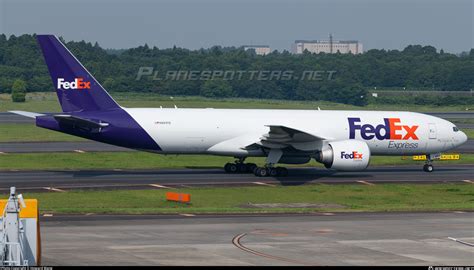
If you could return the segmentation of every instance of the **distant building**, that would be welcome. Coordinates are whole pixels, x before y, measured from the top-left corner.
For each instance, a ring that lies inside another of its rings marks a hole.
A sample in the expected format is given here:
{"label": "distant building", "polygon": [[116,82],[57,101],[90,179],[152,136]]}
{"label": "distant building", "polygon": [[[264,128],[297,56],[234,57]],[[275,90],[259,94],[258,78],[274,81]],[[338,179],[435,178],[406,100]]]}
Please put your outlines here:
{"label": "distant building", "polygon": [[248,49],[253,49],[257,55],[266,55],[270,53],[271,51],[269,46],[267,45],[245,45],[243,46],[245,51],[250,50]]}
{"label": "distant building", "polygon": [[346,53],[359,54],[363,52],[363,44],[356,40],[349,40],[345,41],[341,40],[333,40],[331,35],[329,40],[296,40],[292,47],[292,52],[296,54],[302,54],[306,50],[311,53],[322,53],[320,52],[329,53],[335,53],[339,52],[344,54]]}

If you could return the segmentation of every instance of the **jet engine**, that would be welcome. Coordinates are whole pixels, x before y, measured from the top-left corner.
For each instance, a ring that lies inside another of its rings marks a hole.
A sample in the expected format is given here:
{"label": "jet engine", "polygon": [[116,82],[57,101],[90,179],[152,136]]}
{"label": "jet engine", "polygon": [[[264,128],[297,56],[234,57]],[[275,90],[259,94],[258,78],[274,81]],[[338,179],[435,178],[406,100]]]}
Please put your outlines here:
{"label": "jet engine", "polygon": [[343,171],[357,171],[364,170],[368,166],[370,159],[370,150],[366,142],[355,140],[346,140],[340,141],[331,142],[323,147],[322,151],[316,157],[317,161],[324,164],[326,168],[328,168]]}

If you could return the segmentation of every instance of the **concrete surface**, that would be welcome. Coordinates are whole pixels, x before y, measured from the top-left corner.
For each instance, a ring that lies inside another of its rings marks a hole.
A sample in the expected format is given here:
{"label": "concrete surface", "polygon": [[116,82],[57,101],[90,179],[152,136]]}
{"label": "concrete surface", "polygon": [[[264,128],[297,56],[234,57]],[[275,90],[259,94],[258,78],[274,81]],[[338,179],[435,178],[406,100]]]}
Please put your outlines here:
{"label": "concrete surface", "polygon": [[453,213],[365,213],[337,214],[246,216],[187,216],[147,216],[143,217],[123,216],[110,216],[42,217],[43,265],[427,265],[474,265],[474,248],[448,239],[452,237],[472,243],[474,239],[474,213],[455,212]]}

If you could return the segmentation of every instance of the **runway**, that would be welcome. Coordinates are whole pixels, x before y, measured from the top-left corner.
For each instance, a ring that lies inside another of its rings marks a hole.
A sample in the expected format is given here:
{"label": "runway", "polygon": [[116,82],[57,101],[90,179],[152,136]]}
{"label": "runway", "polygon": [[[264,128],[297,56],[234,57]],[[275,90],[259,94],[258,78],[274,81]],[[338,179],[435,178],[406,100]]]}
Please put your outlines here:
{"label": "runway", "polygon": [[[59,152],[123,152],[134,151],[134,150],[93,141],[82,141],[80,142],[14,142],[0,143],[0,152],[7,153],[36,153]],[[474,140],[471,139],[459,147],[450,151],[450,153],[474,153]]]}
{"label": "runway", "polygon": [[41,221],[43,265],[224,265],[338,265],[342,266],[351,265],[367,266],[380,265],[474,265],[474,248],[468,245],[448,239],[448,236],[467,243],[474,243],[474,212],[447,212],[440,213],[326,213],[303,215],[287,215],[185,216],[97,216],[91,215],[48,217],[42,217]]}
{"label": "runway", "polygon": [[365,185],[385,183],[435,183],[454,182],[474,184],[474,167],[470,165],[444,165],[440,162],[436,165],[434,173],[427,173],[422,171],[421,166],[375,166],[361,172],[337,172],[320,168],[290,168],[288,177],[270,177],[262,178],[249,174],[225,174],[222,169],[178,169],[148,170],[100,170],[78,171],[4,171],[0,172],[0,192],[7,192],[10,186],[16,186],[19,191],[47,191],[52,188],[66,191],[74,189],[146,189],[192,187],[213,186],[285,185],[295,185],[324,183],[325,184],[348,184],[348,183]]}

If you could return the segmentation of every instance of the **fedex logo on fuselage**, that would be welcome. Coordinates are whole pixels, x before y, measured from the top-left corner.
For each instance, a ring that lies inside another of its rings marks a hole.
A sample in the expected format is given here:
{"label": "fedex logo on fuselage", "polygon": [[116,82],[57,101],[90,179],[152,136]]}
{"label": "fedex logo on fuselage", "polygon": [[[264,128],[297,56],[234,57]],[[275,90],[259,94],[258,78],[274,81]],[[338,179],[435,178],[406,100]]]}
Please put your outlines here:
{"label": "fedex logo on fuselage", "polygon": [[343,151],[342,150],[340,158],[343,159],[348,159],[359,160],[363,159],[363,154],[356,151],[352,151],[351,153],[347,153]]}
{"label": "fedex logo on fuselage", "polygon": [[378,140],[419,140],[415,132],[419,126],[417,125],[410,126],[401,124],[400,118],[384,118],[384,124],[380,124],[376,126],[369,124],[365,124],[361,125],[360,122],[361,122],[360,118],[348,118],[349,126],[349,139],[355,139],[356,131],[359,131],[362,139],[366,140],[370,140],[374,138],[374,137]]}
{"label": "fedex logo on fuselage", "polygon": [[76,90],[88,89],[92,88],[90,86],[91,83],[86,81],[85,82],[83,78],[74,78],[76,79],[72,82],[68,82],[63,79],[65,78],[58,78],[57,81],[57,88],[61,90],[73,89]]}

